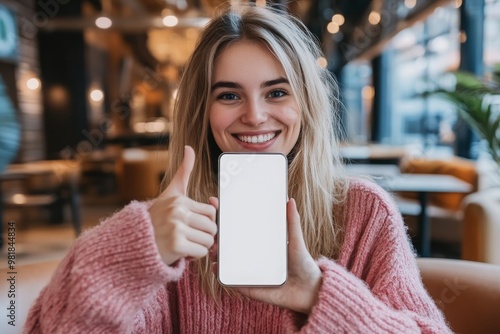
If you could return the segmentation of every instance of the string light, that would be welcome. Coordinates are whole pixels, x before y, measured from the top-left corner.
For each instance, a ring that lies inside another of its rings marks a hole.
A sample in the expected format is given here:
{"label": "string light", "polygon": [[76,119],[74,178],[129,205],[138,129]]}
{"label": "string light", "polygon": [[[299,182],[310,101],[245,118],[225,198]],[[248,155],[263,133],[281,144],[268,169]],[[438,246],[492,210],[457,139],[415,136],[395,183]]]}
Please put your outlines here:
{"label": "string light", "polygon": [[336,14],[332,17],[331,21],[339,26],[343,25],[345,23],[345,19],[343,15],[341,14]]}
{"label": "string light", "polygon": [[368,19],[369,23],[373,25],[378,25],[376,24],[380,23],[381,17],[380,13],[376,12],[377,11],[372,11],[369,15]]}
{"label": "string light", "polygon": [[332,34],[335,34],[339,32],[340,28],[338,24],[333,22],[330,22],[327,26],[327,31]]}
{"label": "string light", "polygon": [[328,63],[327,59],[323,57],[319,57],[317,60],[317,64],[322,68],[326,68],[328,64]]}
{"label": "string light", "polygon": [[404,3],[404,4],[408,9],[412,9],[416,6],[416,2],[418,1],[415,0],[405,0]]}

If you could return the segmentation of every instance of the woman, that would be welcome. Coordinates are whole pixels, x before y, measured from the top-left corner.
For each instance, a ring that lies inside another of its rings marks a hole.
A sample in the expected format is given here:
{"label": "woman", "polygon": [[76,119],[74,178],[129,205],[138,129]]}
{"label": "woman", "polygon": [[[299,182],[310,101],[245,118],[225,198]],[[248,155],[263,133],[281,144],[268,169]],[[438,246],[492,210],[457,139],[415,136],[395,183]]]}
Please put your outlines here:
{"label": "woman", "polygon": [[[32,308],[25,332],[118,332],[160,333],[171,332],[202,333],[273,333],[300,331],[315,333],[353,332],[434,333],[450,332],[442,315],[424,289],[400,215],[388,195],[369,181],[347,180],[342,172],[332,126],[334,120],[330,111],[337,108],[337,91],[328,73],[315,64],[320,52],[315,40],[299,22],[281,12],[249,5],[241,5],[214,19],[204,31],[180,82],[171,148],[172,165],[165,178],[166,188],[157,199],[149,203],[133,202],[92,230],[85,232],[78,240]],[[221,289],[214,274],[217,256],[215,215],[217,206],[216,166],[218,154],[228,151],[279,152],[289,157],[289,201],[287,205],[289,244],[289,271],[287,283],[278,288],[255,288]]]}

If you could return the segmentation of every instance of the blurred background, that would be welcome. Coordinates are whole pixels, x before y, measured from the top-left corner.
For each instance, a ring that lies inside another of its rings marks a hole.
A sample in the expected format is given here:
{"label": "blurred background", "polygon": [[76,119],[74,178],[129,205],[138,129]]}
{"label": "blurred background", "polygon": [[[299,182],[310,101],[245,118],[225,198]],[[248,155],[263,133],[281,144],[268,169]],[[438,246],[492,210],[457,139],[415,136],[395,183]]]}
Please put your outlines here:
{"label": "blurred background", "polygon": [[[3,233],[11,220],[16,223],[19,255],[28,262],[43,254],[63,254],[81,230],[98,224],[99,220],[133,199],[142,200],[155,197],[168,161],[169,132],[176,130],[171,121],[173,103],[182,69],[194,46],[199,33],[224,0],[0,0],[0,213]],[[393,193],[403,214],[418,253],[427,256],[465,258],[491,262],[499,261],[498,256],[492,260],[488,228],[497,224],[484,217],[469,220],[482,221],[482,228],[467,225],[467,207],[483,200],[470,200],[471,196],[498,188],[499,170],[487,136],[457,110],[458,103],[429,92],[457,87],[456,71],[467,72],[492,91],[479,97],[489,101],[487,119],[494,122],[499,112],[498,86],[493,85],[500,61],[500,0],[297,0],[273,2],[286,7],[301,19],[318,38],[326,55],[317,62],[337,77],[344,107],[341,111],[343,155],[351,173],[372,175]],[[407,174],[446,175],[464,183],[433,189],[434,178],[418,182],[429,185],[425,190],[391,184],[395,179],[407,186],[412,182],[399,179]],[[430,243],[428,251],[422,242],[427,238]]]}

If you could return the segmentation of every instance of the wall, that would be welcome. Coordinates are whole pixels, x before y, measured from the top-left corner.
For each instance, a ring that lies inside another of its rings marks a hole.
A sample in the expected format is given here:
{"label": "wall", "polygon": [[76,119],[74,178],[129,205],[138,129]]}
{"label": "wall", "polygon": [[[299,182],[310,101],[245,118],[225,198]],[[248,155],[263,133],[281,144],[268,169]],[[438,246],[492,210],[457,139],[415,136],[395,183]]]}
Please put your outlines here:
{"label": "wall", "polygon": [[18,113],[18,119],[21,123],[22,133],[21,146],[15,162],[19,162],[41,160],[45,158],[44,140],[42,100],[40,90],[29,90],[26,85],[27,80],[32,77],[39,77],[40,70],[38,59],[38,49],[36,37],[33,29],[34,25],[33,22],[36,17],[34,7],[34,1],[28,0],[2,0],[2,4],[6,6],[17,14],[18,34],[18,56],[16,60],[9,64],[4,64],[4,66],[10,66],[14,68],[14,75],[10,76],[6,81],[6,86],[11,88],[16,91],[13,101]]}

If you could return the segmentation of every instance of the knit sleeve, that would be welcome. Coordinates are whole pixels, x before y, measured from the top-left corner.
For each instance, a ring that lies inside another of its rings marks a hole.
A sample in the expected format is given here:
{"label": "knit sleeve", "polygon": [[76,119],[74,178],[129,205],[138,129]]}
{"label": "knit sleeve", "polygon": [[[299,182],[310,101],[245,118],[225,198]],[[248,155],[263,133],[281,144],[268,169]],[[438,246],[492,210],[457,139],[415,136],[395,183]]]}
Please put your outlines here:
{"label": "knit sleeve", "polygon": [[177,280],[182,276],[185,266],[184,260],[180,260],[173,266],[167,266],[162,262],[154,240],[154,235],[147,204],[134,201],[123,209],[104,221],[97,227],[83,233],[75,242],[73,246],[54,274],[50,282],[43,290],[31,308],[24,329],[24,333],[129,333],[134,327],[136,332],[168,332],[172,322],[168,317],[168,303],[163,303],[161,312],[152,311],[161,308],[157,305],[165,301],[166,295],[165,283]]}
{"label": "knit sleeve", "polygon": [[356,194],[349,196],[346,205],[357,210],[347,210],[347,221],[345,243],[341,255],[337,261],[322,257],[318,261],[323,277],[318,299],[304,326],[300,327],[302,317],[291,311],[285,312],[285,321],[289,331],[305,333],[451,333],[442,314],[426,291],[422,283],[415,257],[410,246],[400,214],[391,199],[380,189],[370,185]]}

